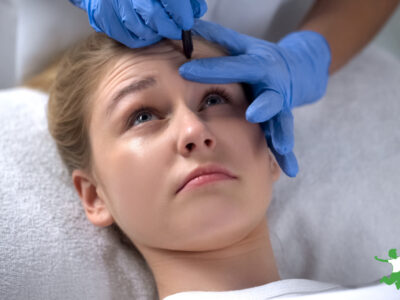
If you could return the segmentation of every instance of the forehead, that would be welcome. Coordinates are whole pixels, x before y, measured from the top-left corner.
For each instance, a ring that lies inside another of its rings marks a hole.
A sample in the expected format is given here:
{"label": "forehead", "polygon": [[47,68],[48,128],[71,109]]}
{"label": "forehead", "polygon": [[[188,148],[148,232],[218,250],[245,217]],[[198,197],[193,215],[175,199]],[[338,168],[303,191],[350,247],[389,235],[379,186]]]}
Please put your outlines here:
{"label": "forehead", "polygon": [[[161,42],[144,48],[132,49],[126,48],[126,50],[109,62],[102,75],[99,79],[99,83],[94,90],[90,100],[91,111],[91,115],[101,113],[106,110],[112,100],[119,90],[134,80],[137,81],[149,77],[154,77],[167,84],[171,79],[171,75],[179,76],[178,69],[182,64],[189,61],[183,53],[182,41],[168,40],[162,40]],[[196,36],[193,40],[193,48],[192,59],[222,56],[227,54],[223,48],[202,39]]]}
{"label": "forehead", "polygon": [[[139,49],[134,49],[138,51],[137,56],[144,55],[167,55],[175,54],[176,58],[180,58],[181,61],[184,62],[188,61],[183,52],[183,46],[181,40],[169,40],[165,39],[153,45]],[[227,55],[229,53],[221,46],[210,42],[198,36],[193,36],[193,51],[191,59],[194,59]]]}
{"label": "forehead", "polygon": [[[189,61],[184,55],[183,50],[182,41],[178,40],[163,40],[158,43],[147,47],[135,49],[128,49],[125,55],[116,58],[114,64],[110,67],[109,74],[119,68],[125,63],[127,63],[133,67],[136,66],[144,67],[143,64],[154,64],[155,61],[163,60],[173,65],[177,69],[184,63]],[[194,37],[193,42],[193,51],[191,59],[195,59],[211,57],[215,57],[227,55],[227,52],[220,46],[207,41],[199,37]]]}
{"label": "forehead", "polygon": [[[127,51],[116,57],[110,62],[103,75],[96,89],[94,98],[108,98],[113,91],[126,81],[133,79],[140,79],[150,75],[157,77],[168,77],[171,70],[176,70],[184,63],[189,61],[183,53],[182,41],[176,40],[162,40],[161,42],[147,47],[135,49],[126,49]],[[193,39],[193,48],[192,59],[222,56],[227,54],[222,48],[198,37]]]}

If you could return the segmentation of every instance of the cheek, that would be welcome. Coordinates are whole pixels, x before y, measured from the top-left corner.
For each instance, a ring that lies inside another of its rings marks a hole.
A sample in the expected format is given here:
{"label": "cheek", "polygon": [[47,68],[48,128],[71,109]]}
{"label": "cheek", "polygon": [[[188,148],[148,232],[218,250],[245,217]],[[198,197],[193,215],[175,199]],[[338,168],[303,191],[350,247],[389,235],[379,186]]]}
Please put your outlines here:
{"label": "cheek", "polygon": [[244,171],[246,183],[245,182],[246,194],[253,202],[253,203],[261,208],[269,204],[272,192],[273,180],[271,170],[269,152],[267,144],[262,130],[259,124],[254,124],[243,120],[236,123],[232,129],[236,134],[234,145],[232,143],[231,148],[235,155],[239,158],[238,161],[240,164],[239,168]]}
{"label": "cheek", "polygon": [[155,220],[162,207],[161,203],[167,200],[162,198],[161,191],[165,190],[165,179],[158,175],[163,172],[159,169],[166,167],[166,157],[163,153],[159,151],[159,147],[142,143],[138,140],[117,144],[103,155],[101,166],[102,179],[105,184],[108,201],[112,207],[113,216],[117,224],[128,234],[131,239],[136,240],[146,239],[151,233],[155,231]]}

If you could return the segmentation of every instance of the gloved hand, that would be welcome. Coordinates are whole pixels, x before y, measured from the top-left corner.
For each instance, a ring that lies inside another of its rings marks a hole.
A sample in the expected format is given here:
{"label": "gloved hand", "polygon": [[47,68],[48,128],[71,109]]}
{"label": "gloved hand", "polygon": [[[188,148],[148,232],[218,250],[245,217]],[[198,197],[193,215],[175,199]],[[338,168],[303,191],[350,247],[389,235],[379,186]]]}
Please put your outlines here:
{"label": "gloved hand", "polygon": [[200,18],[207,10],[207,5],[205,0],[184,0],[180,1],[172,0],[70,0],[70,2],[86,11],[88,15],[90,24],[96,31],[101,32],[131,48],[138,48],[156,43],[164,37],[171,39],[181,39],[181,31],[191,29],[194,22],[194,18]]}
{"label": "gloved hand", "polygon": [[178,71],[185,79],[206,83],[221,83],[244,82],[251,85],[255,99],[246,110],[246,119],[251,122],[260,124],[268,144],[275,156],[282,170],[290,177],[295,177],[298,171],[298,165],[293,150],[294,144],[292,107],[314,102],[321,98],[325,94],[328,78],[328,70],[331,59],[330,47],[324,37],[318,33],[311,31],[300,31],[289,34],[276,44],[245,35],[211,22],[196,20],[192,30],[209,41],[218,43],[226,48],[232,56],[199,59],[183,64]]}

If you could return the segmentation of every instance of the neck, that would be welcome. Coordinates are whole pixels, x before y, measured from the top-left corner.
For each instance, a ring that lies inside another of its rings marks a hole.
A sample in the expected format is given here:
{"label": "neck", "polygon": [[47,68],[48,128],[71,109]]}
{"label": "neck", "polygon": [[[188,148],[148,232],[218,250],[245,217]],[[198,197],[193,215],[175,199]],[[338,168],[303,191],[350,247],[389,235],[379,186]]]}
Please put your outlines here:
{"label": "neck", "polygon": [[225,291],[249,288],[266,284],[280,279],[274,257],[270,240],[266,217],[259,224],[250,234],[240,241],[222,249],[207,251],[196,252],[163,250],[146,248],[141,250],[154,275],[160,299],[179,292],[190,291]]}

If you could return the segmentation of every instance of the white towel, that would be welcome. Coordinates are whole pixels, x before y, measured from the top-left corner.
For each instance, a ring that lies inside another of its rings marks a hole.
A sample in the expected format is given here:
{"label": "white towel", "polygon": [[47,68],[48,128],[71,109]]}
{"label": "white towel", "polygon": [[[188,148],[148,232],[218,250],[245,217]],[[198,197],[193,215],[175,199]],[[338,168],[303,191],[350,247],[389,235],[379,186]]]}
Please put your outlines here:
{"label": "white towel", "polygon": [[[331,79],[326,97],[316,104],[295,109],[295,150],[300,166],[299,177],[292,179],[282,176],[276,187],[272,204],[267,214],[269,222],[273,247],[281,278],[303,278],[346,285],[355,285],[369,283],[391,273],[391,265],[374,261],[374,255],[386,259],[389,248],[397,248],[400,255],[399,199],[400,141],[400,62],[376,48],[368,48]],[[157,295],[151,272],[135,252],[124,248],[111,230],[94,227],[86,218],[78,196],[48,134],[45,114],[47,95],[27,89],[16,88],[0,91],[0,299],[155,299]]]}
{"label": "white towel", "polygon": [[0,299],[155,299],[154,281],[146,265],[139,259],[137,254],[122,247],[117,237],[110,228],[105,229],[96,227],[87,220],[77,194],[56,150],[55,145],[48,132],[45,111],[48,98],[46,94],[27,89],[17,88],[0,92],[0,247]]}

